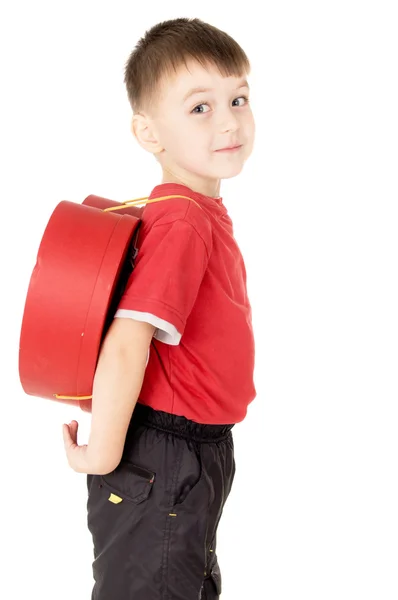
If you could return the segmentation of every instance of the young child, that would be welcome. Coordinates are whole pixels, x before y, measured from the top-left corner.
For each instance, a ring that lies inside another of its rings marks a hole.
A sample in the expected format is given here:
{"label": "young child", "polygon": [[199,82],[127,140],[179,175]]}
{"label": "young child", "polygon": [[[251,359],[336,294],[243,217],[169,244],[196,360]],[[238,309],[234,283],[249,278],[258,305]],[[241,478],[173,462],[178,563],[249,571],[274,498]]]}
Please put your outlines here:
{"label": "young child", "polygon": [[249,60],[240,46],[224,32],[198,19],[179,18],[154,25],[137,44],[126,65],[125,80],[129,101],[133,109],[132,130],[141,147],[154,155],[162,170],[162,182],[153,189],[150,198],[181,196],[145,205],[138,241],[139,249],[134,268],[101,349],[93,386],[92,419],[88,445],[77,445],[77,421],[63,427],[64,441],[69,465],[78,472],[88,473],[88,526],[94,545],[92,600],[217,600],[221,592],[221,575],[216,553],[216,531],[234,479],[235,467],[232,426],[245,418],[248,405],[256,396],[254,384],[254,341],[244,262],[233,233],[233,224],[220,194],[220,180],[237,176],[252,151],[255,127],[248,96]]}

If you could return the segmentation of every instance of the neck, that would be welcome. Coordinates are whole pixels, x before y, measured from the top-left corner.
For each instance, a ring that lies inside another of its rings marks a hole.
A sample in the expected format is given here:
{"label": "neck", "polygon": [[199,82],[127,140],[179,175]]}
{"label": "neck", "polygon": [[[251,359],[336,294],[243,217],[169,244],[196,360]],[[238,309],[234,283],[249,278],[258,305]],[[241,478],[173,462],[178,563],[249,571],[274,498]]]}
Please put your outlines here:
{"label": "neck", "polygon": [[202,178],[194,175],[190,173],[186,175],[178,175],[172,172],[168,169],[163,168],[162,183],[178,183],[184,185],[197,192],[210,197],[220,197],[220,186],[221,180],[205,180]]}

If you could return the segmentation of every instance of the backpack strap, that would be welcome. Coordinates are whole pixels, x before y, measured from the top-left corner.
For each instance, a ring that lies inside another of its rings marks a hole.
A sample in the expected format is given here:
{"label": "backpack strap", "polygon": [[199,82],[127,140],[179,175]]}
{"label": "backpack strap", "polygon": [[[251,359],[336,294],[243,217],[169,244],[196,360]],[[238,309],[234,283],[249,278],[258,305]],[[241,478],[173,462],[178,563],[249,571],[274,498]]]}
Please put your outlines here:
{"label": "backpack strap", "polygon": [[150,197],[145,197],[125,202],[119,206],[105,208],[102,212],[107,212],[120,210],[129,206],[135,206],[139,204],[142,204],[144,200],[148,201],[143,203],[145,204],[162,201],[173,198],[185,198],[190,200],[193,202],[203,210],[201,206],[196,201],[191,198],[187,196],[181,195],[168,195],[170,196],[165,196],[157,198],[147,199]]}

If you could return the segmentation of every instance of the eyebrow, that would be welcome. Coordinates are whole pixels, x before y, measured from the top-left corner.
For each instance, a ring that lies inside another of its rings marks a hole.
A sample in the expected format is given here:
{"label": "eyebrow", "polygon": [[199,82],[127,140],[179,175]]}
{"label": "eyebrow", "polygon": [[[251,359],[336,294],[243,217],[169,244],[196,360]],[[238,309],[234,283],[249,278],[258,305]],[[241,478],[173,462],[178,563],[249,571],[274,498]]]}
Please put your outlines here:
{"label": "eyebrow", "polygon": [[[197,87],[189,90],[184,96],[183,100],[184,102],[191,96],[198,93],[206,93],[214,90],[211,88]],[[236,89],[239,89],[243,87],[246,87],[250,89],[249,85],[247,81],[248,80],[243,80],[238,84]]]}

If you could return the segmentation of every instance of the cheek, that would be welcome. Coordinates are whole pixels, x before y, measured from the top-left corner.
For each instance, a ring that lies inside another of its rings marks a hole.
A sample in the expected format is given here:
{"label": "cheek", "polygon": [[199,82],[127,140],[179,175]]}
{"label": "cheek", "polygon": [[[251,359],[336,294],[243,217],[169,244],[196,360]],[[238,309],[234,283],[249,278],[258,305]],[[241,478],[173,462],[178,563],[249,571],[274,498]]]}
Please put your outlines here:
{"label": "cheek", "polygon": [[161,135],[162,145],[170,155],[185,163],[188,161],[205,159],[213,145],[211,134],[207,125],[204,117],[196,119],[194,118],[175,119],[163,124]]}
{"label": "cheek", "polygon": [[169,154],[173,155],[177,155],[181,153],[181,149],[187,144],[187,139],[181,133],[181,127],[176,126],[175,128],[171,128],[165,132],[163,132],[162,141],[163,146]]}
{"label": "cheek", "polygon": [[179,130],[174,133],[174,147],[176,147],[184,154],[188,156],[199,156],[208,150],[211,145],[211,141],[209,139],[209,135],[204,124],[203,124],[188,122],[179,128]]}
{"label": "cheek", "polygon": [[252,113],[250,113],[247,118],[245,125],[245,128],[248,135],[252,138],[254,137],[255,133],[255,123],[254,118]]}

